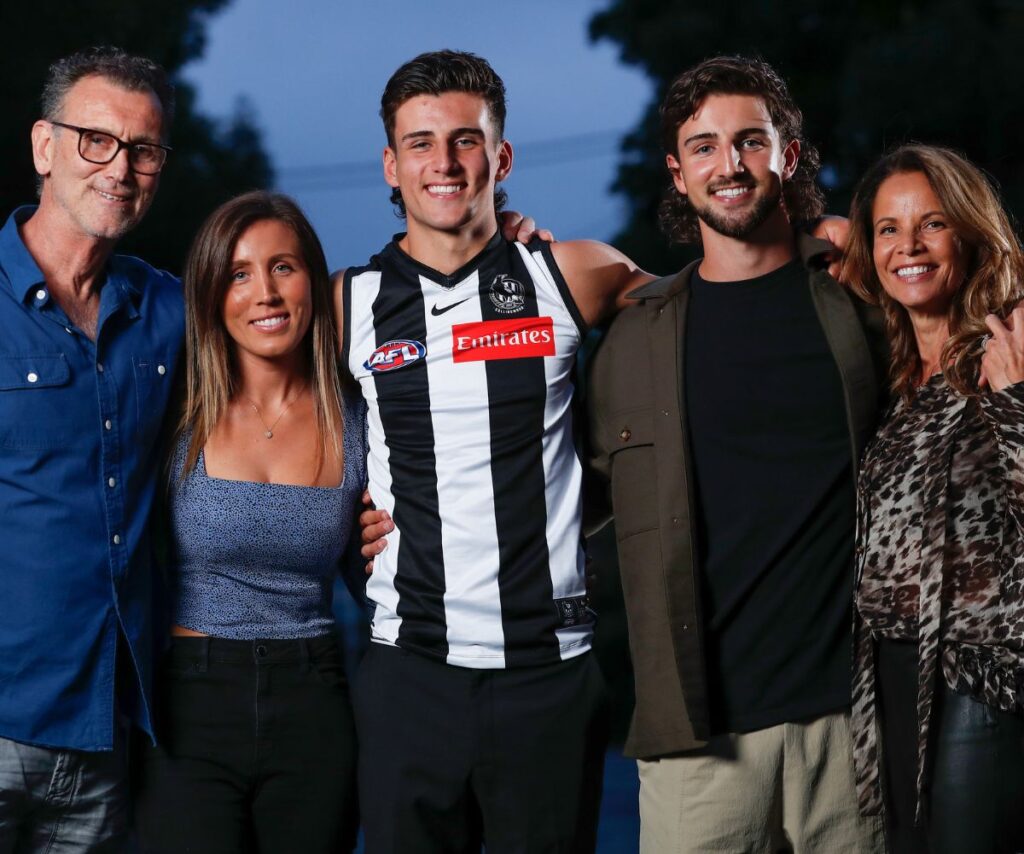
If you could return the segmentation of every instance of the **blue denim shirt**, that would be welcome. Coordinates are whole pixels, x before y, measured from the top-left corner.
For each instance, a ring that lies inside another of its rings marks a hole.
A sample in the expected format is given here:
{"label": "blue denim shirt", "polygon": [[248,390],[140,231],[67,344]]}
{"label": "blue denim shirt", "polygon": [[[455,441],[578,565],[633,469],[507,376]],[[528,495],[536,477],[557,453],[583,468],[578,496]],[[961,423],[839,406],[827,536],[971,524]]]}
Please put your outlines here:
{"label": "blue denim shirt", "polygon": [[113,256],[102,284],[96,342],[76,330],[50,295],[43,276],[22,241],[17,227],[32,215],[34,208],[19,208],[0,231],[0,527],[3,553],[0,562],[0,736],[43,746],[92,750],[112,749],[116,707],[152,736],[149,698],[154,654],[154,577],[148,523],[160,468],[158,439],[185,327],[179,280],[132,257]]}

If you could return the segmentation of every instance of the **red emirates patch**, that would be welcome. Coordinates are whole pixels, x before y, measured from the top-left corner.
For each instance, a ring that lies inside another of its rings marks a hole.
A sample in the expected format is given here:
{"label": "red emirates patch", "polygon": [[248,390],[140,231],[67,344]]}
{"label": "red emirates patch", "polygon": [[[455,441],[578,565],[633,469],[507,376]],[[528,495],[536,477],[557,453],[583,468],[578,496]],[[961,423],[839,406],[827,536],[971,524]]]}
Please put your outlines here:
{"label": "red emirates patch", "polygon": [[458,324],[452,326],[453,346],[453,362],[461,362],[555,356],[555,341],[552,317],[527,317]]}

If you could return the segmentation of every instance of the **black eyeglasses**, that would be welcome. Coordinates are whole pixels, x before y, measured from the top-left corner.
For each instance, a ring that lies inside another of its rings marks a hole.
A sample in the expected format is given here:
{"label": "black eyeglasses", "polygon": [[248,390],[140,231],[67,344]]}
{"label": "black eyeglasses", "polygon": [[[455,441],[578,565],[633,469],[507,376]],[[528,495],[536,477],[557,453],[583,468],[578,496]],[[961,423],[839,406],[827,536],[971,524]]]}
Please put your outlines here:
{"label": "black eyeglasses", "polygon": [[151,175],[159,173],[165,164],[168,154],[172,149],[168,146],[153,143],[135,142],[126,142],[109,133],[50,120],[51,125],[75,131],[79,133],[78,153],[86,161],[97,164],[105,164],[113,161],[122,149],[127,149],[130,167],[133,171],[140,174]]}

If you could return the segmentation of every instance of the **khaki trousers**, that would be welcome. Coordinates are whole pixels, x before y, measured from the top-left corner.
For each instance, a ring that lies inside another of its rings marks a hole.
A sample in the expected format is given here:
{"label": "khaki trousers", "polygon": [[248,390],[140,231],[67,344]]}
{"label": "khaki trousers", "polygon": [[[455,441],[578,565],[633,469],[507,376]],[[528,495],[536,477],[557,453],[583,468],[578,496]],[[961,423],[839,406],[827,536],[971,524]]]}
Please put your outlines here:
{"label": "khaki trousers", "polygon": [[847,713],[835,713],[802,723],[787,723],[748,733],[718,735],[700,750],[652,761],[638,761],[640,782],[640,854],[682,854],[692,852],[726,852],[758,854],[792,850],[796,854],[866,854],[885,850],[880,820],[860,817],[855,792],[849,717]]}

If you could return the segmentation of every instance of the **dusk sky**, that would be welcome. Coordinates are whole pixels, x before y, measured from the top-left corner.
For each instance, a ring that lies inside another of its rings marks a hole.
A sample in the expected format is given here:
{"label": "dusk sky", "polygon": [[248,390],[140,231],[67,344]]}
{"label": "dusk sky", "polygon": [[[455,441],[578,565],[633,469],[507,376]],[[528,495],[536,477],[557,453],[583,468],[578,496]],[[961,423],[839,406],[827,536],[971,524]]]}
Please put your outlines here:
{"label": "dusk sky", "polygon": [[603,0],[521,0],[515,3],[468,3],[445,0],[391,0],[375,3],[328,0],[236,0],[222,13],[209,20],[206,56],[186,69],[185,76],[198,86],[201,110],[214,118],[231,114],[239,97],[249,101],[278,175],[278,189],[295,196],[317,227],[332,268],[363,263],[403,227],[393,214],[379,164],[385,138],[378,114],[380,94],[390,74],[401,64],[422,51],[446,48],[468,50],[486,57],[506,82],[509,110],[505,134],[516,150],[513,172],[506,184],[512,208],[530,213],[559,237],[609,239],[625,219],[621,200],[609,194],[622,135],[637,122],[650,95],[651,85],[640,71],[619,64],[614,44],[588,42],[587,23],[592,14],[607,5]]}

